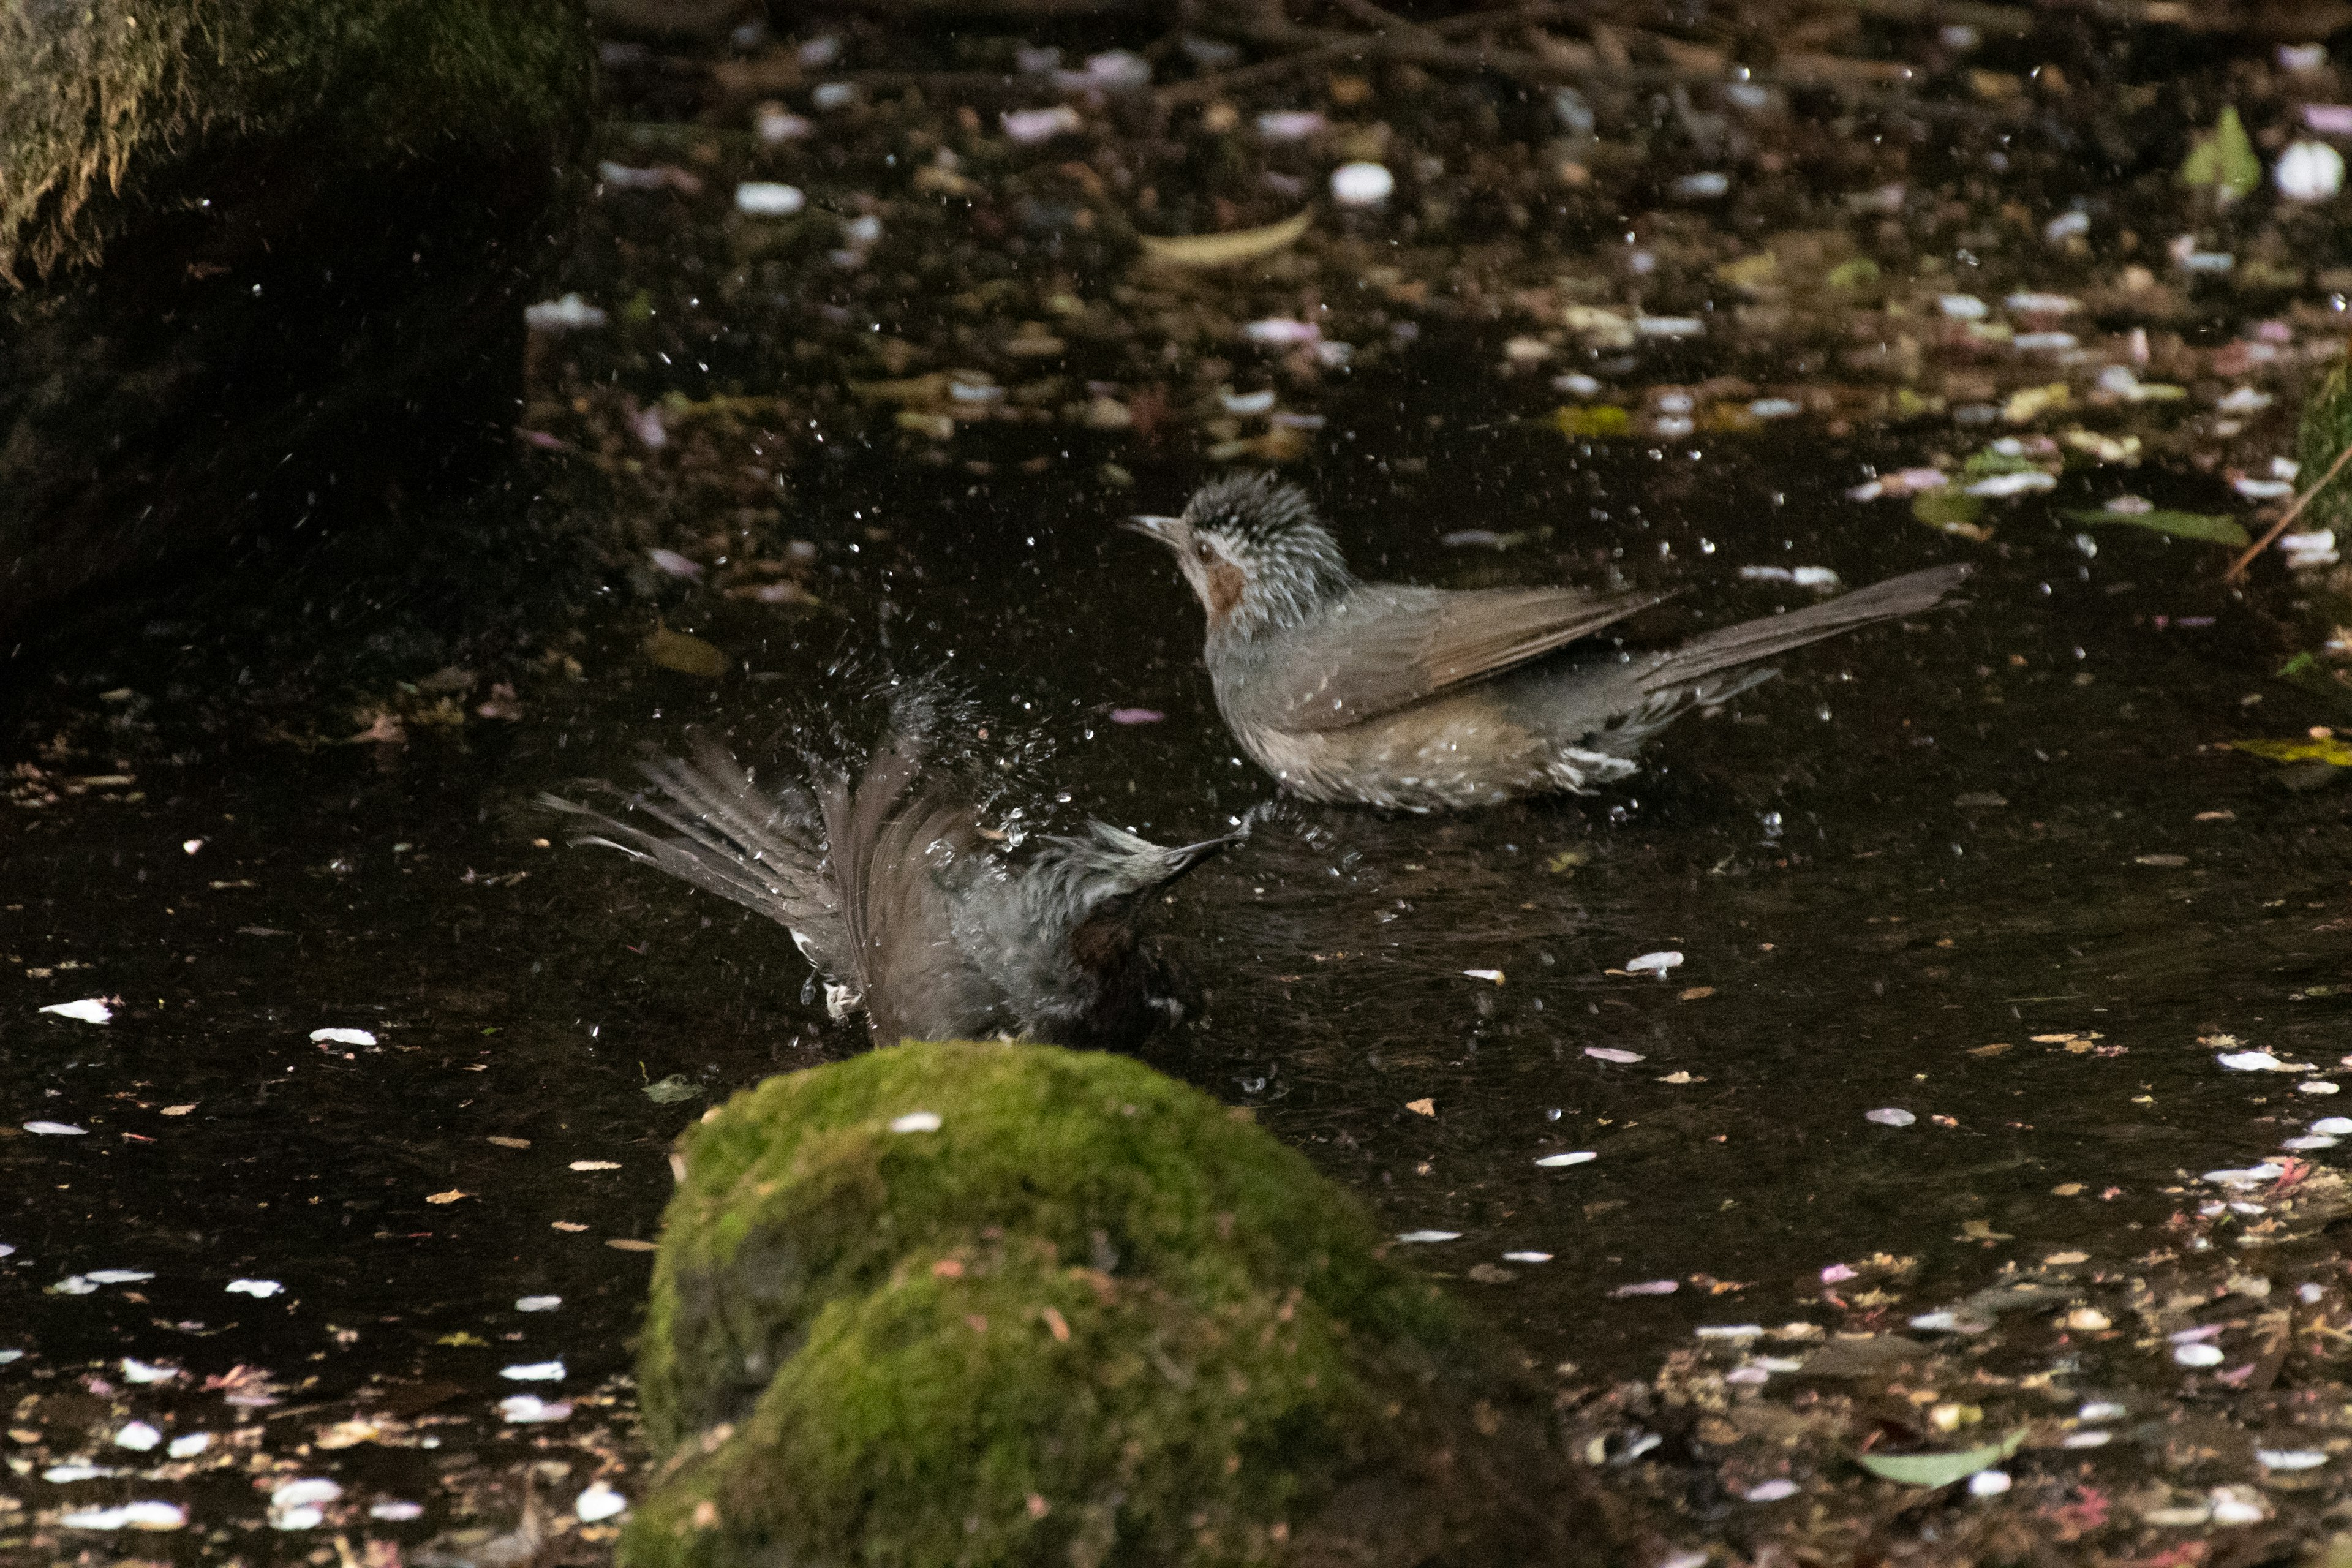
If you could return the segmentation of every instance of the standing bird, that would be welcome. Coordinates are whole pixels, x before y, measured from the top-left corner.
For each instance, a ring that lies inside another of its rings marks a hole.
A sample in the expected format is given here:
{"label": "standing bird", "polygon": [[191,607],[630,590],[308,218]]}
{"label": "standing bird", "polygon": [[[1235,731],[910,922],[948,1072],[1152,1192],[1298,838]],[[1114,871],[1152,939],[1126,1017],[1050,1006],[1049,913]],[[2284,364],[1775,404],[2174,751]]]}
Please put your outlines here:
{"label": "standing bird", "polygon": [[1934,607],[1968,574],[1958,564],[1914,572],[1801,610],[1719,628],[1670,649],[1633,651],[1594,641],[1595,634],[1668,596],[1650,592],[1599,594],[1566,587],[1450,590],[1358,581],[1302,491],[1266,474],[1222,477],[1199,489],[1180,517],[1134,517],[1124,525],[1167,545],[1207,613],[1206,661],[1220,711],[1243,749],[1291,789],[1309,799],[1424,811],[1498,803],[1514,797],[1617,781],[1638,771],[1633,753],[1651,736],[1693,706],[1722,702],[1778,673],[1756,662],[1827,637]]}
{"label": "standing bird", "polygon": [[1138,945],[1136,925],[1144,900],[1239,839],[1240,833],[1171,849],[1092,819],[1079,837],[1046,837],[1034,854],[1015,863],[987,840],[975,807],[926,770],[928,710],[905,702],[857,778],[832,770],[770,793],[720,744],[701,739],[693,763],[664,758],[641,764],[658,799],[635,796],[628,805],[672,831],[666,837],[550,795],[541,804],[585,818],[593,826],[570,842],[614,848],[779,922],[824,981],[828,1008],[837,1021],[863,1009],[874,1044],[1002,1036],[1069,1046],[1107,1047],[1139,1041],[1174,1005],[1154,993],[1155,967]]}

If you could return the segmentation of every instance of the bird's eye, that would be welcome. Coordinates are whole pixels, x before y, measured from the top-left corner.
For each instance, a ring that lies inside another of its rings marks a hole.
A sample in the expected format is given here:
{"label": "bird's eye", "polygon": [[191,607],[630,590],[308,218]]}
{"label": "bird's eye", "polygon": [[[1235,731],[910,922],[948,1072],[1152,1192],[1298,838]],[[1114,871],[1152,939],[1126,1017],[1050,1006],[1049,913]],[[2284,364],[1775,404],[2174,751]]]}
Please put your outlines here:
{"label": "bird's eye", "polygon": [[1204,563],[1213,561],[1214,553],[1210,544],[1204,540],[1197,540],[1194,544],[1194,552],[1198,559]]}

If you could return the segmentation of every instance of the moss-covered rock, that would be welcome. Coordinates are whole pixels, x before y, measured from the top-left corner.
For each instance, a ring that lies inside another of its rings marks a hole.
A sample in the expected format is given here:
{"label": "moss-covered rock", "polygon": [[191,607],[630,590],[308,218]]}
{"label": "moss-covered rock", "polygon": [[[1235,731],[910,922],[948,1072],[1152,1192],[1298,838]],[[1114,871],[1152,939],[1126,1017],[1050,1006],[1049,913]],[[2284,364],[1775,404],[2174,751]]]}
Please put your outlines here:
{"label": "moss-covered rock", "polygon": [[521,292],[565,153],[586,125],[593,56],[576,0],[32,0],[0,5],[0,626],[87,582],[169,559],[192,544],[311,519],[336,528],[474,482],[504,446],[520,382]]}
{"label": "moss-covered rock", "polygon": [[[2297,427],[2297,455],[2301,482],[2306,486],[2317,483],[2352,442],[2352,361],[2340,360],[2305,401]],[[2352,531],[2352,462],[2310,502],[2297,521],[2297,528],[2308,531],[2333,529],[2340,535]]]}
{"label": "moss-covered rock", "polygon": [[663,1467],[622,1543],[629,1565],[1153,1563],[1608,1562],[1612,1530],[1548,1444],[1545,1405],[1448,1297],[1385,1257],[1383,1241],[1353,1203],[1249,1121],[1129,1058],[1022,1045],[909,1045],[768,1082],[739,1096],[681,1140],[684,1175],[668,1212],[639,1368],[646,1432]]}
{"label": "moss-covered rock", "polygon": [[541,148],[579,117],[589,73],[584,25],[572,0],[104,0],[0,5],[0,275],[26,281],[61,262],[97,262],[110,238],[161,204],[201,202],[181,175],[223,147],[299,140],[310,157],[352,171],[387,168],[429,156],[435,143]]}

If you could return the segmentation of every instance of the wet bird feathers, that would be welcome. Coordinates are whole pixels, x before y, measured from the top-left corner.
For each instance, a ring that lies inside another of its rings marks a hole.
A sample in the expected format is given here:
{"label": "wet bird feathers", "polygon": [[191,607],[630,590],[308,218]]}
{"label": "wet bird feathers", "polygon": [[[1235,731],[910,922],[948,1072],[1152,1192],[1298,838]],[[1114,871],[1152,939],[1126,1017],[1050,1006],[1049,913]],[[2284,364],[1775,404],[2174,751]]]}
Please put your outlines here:
{"label": "wet bird feathers", "polygon": [[1652,593],[1594,595],[1570,588],[1497,589],[1461,592],[1368,584],[1342,595],[1314,621],[1257,634],[1249,649],[1229,652],[1252,660],[1275,679],[1249,682],[1236,696],[1233,721],[1288,731],[1337,730],[1389,713],[1452,689],[1533,660],[1661,602],[1666,595]]}
{"label": "wet bird feathers", "polygon": [[1633,650],[1596,635],[1669,596],[1653,592],[1593,593],[1562,586],[1452,591],[1357,580],[1302,492],[1265,474],[1217,478],[1198,490],[1181,517],[1137,517],[1127,525],[1169,548],[1209,615],[1204,653],[1219,709],[1241,746],[1287,786],[1308,798],[1426,810],[1483,805],[1549,790],[1580,790],[1630,775],[1640,743],[1690,708],[1722,701],[1772,677],[1761,661],[1815,640],[1937,606],[1967,575],[1965,566],[1932,567],[1787,614],[1736,624],[1665,649]]}
{"label": "wet bird feathers", "polygon": [[1115,1044],[1145,1034],[1155,1018],[1149,965],[1137,950],[1132,923],[1139,894],[1163,887],[1232,841],[1231,837],[1170,850],[1097,822],[1080,837],[1050,837],[1018,865],[990,845],[953,775],[927,769],[924,739],[912,723],[887,735],[857,773],[819,768],[813,793],[794,784],[771,794],[720,745],[699,741],[693,763],[662,757],[641,765],[651,788],[627,803],[669,830],[667,837],[548,795],[542,804],[583,818],[593,827],[571,842],[614,848],[786,926],[801,952],[827,980],[828,1004],[837,1018],[862,1006],[875,1042],[1004,1035],[1068,1044]]}

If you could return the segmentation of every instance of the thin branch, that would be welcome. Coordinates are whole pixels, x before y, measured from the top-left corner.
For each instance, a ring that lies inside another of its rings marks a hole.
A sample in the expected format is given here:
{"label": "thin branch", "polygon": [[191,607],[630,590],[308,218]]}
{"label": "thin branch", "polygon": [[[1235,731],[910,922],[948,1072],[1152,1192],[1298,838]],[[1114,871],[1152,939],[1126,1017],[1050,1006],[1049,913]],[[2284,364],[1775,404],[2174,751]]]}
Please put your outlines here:
{"label": "thin branch", "polygon": [[1246,66],[1210,73],[1156,89],[1162,104],[1175,105],[1209,100],[1234,89],[1276,79],[1327,61],[1343,58],[1354,50],[1352,42],[1347,46],[1328,45],[1281,55]]}
{"label": "thin branch", "polygon": [[2241,580],[2251,563],[2277,539],[2352,459],[2352,443],[2347,443],[2317,481],[2297,497],[2270,529],[2235,559],[2223,575],[2224,583]]}
{"label": "thin branch", "polygon": [[1365,25],[1381,32],[1395,31],[1408,32],[1422,30],[1416,24],[1384,8],[1370,0],[1331,0],[1335,5]]}

